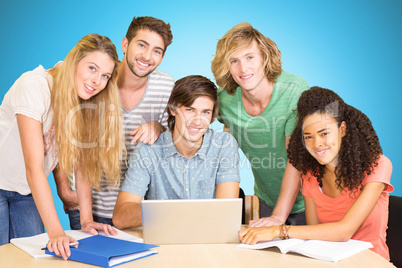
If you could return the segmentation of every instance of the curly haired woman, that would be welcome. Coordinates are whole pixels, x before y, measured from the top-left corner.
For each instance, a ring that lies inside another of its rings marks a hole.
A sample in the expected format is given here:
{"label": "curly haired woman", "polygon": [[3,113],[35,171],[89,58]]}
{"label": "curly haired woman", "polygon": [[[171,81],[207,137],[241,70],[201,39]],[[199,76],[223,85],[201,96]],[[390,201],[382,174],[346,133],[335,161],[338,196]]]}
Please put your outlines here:
{"label": "curly haired woman", "polygon": [[271,240],[278,237],[284,239],[288,238],[313,239],[333,241],[345,241],[352,239],[367,241],[373,244],[372,250],[389,260],[389,253],[386,243],[386,233],[388,218],[388,205],[389,193],[393,191],[390,181],[392,170],[392,165],[389,159],[383,155],[378,138],[369,119],[360,111],[346,104],[337,94],[330,90],[316,87],[302,93],[297,105],[298,123],[291,137],[288,149],[288,155],[290,162],[302,173],[302,192],[304,196],[307,226],[275,226],[260,228],[249,228],[239,233],[239,237],[243,243],[254,244],[260,241]]}

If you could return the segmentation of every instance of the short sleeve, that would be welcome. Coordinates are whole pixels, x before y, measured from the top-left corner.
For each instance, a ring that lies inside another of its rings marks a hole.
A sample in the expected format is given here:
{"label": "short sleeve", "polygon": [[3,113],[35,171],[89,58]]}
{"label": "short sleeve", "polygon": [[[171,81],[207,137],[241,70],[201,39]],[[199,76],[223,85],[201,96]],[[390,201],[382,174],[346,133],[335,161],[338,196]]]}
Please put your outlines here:
{"label": "short sleeve", "polygon": [[291,99],[289,108],[291,112],[288,117],[285,128],[285,136],[287,137],[291,136],[297,123],[297,104],[301,94],[306,90],[310,89],[309,88],[308,84],[302,78],[295,76],[296,77],[293,81],[295,87],[292,91],[292,95],[293,95]]}
{"label": "short sleeve", "polygon": [[394,188],[390,183],[391,176],[392,172],[392,164],[390,160],[385,156],[381,155],[377,162],[378,164],[374,169],[371,174],[365,177],[362,183],[364,187],[364,185],[371,182],[381,182],[387,185],[387,187],[383,189],[385,193],[391,193],[394,189]]}
{"label": "short sleeve", "polygon": [[45,113],[47,112],[50,106],[50,90],[48,82],[45,77],[38,74],[26,73],[21,77],[17,80],[13,86],[13,97],[11,102],[14,109],[14,115],[21,114],[27,116],[31,118],[39,121],[43,123]]}
{"label": "short sleeve", "polygon": [[125,174],[125,179],[121,188],[121,191],[129,192],[144,197],[148,189],[148,186],[150,182],[150,175],[148,169],[149,161],[150,157],[144,154],[146,150],[142,150],[144,146],[141,144],[135,148],[128,162],[129,166]]}
{"label": "short sleeve", "polygon": [[[286,137],[290,137],[292,134],[296,126],[297,121],[296,112],[294,111],[292,111],[286,122],[285,129],[285,135]],[[296,107],[293,108],[296,109]]]}
{"label": "short sleeve", "polygon": [[222,139],[223,143],[219,161],[219,167],[217,173],[217,184],[233,181],[240,182],[239,167],[239,160],[238,145],[232,134],[225,132],[220,133],[223,137]]}
{"label": "short sleeve", "polygon": [[224,121],[225,116],[223,112],[222,111],[224,108],[227,101],[227,93],[225,89],[221,87],[219,87],[217,92],[219,104],[218,115],[216,119],[221,123],[225,125],[225,119]]}

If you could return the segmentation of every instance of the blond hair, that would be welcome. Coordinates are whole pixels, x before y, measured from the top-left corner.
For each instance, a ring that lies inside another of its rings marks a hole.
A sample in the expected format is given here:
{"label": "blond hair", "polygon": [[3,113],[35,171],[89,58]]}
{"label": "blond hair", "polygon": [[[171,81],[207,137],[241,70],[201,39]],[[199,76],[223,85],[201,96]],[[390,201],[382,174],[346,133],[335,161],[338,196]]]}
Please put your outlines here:
{"label": "blond hair", "polygon": [[[51,107],[54,113],[53,122],[55,129],[56,141],[58,149],[59,166],[65,174],[69,174],[78,167],[84,179],[88,181],[95,187],[99,189],[99,182],[104,172],[109,185],[120,185],[120,162],[125,152],[121,115],[120,99],[117,84],[118,56],[114,45],[109,38],[95,34],[89,34],[82,38],[67,55],[62,63],[55,66],[50,72],[53,78],[53,87],[51,93]],[[111,57],[115,63],[113,72],[105,88],[96,95],[87,100],[81,99],[77,94],[75,80],[77,69],[77,65],[88,53],[99,51],[105,53]]]}
{"label": "blond hair", "polygon": [[270,39],[261,34],[258,30],[254,29],[250,23],[244,22],[236,25],[225,34],[222,38],[218,40],[215,58],[213,59],[211,67],[212,72],[216,80],[217,85],[225,89],[230,94],[234,94],[238,86],[230,73],[230,59],[234,52],[240,47],[251,44],[255,40],[261,51],[263,57],[265,73],[269,81],[276,82],[277,77],[282,73],[281,53],[275,43]]}

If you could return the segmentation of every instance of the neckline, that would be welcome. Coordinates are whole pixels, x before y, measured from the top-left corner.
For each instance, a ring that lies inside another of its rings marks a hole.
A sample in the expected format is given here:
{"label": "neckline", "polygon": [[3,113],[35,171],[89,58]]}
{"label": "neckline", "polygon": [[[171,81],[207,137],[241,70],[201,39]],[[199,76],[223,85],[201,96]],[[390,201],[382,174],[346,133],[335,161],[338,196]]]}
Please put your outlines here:
{"label": "neckline", "polygon": [[137,109],[141,104],[145,98],[146,94],[147,95],[149,88],[150,81],[151,75],[154,73],[150,73],[152,74],[149,74],[147,79],[146,86],[146,87],[140,101],[132,108],[128,110],[121,105],[124,112],[129,113]]}
{"label": "neckline", "polygon": [[236,92],[238,99],[241,104],[241,108],[242,114],[243,115],[250,119],[254,119],[264,115],[270,110],[270,107],[272,107],[272,103],[276,100],[277,93],[276,95],[276,86],[277,82],[273,83],[271,98],[268,104],[265,108],[259,115],[255,116],[253,116],[247,113],[244,107],[243,99],[242,97],[240,85],[237,89]]}

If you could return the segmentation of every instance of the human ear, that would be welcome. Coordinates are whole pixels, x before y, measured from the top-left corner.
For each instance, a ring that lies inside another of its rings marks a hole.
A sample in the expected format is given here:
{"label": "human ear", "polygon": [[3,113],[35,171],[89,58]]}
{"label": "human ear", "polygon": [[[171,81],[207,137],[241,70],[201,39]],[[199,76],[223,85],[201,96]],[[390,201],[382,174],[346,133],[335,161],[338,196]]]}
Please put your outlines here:
{"label": "human ear", "polygon": [[128,40],[125,36],[122,41],[122,50],[125,55],[128,47]]}
{"label": "human ear", "polygon": [[172,116],[176,116],[176,112],[174,108],[169,108],[169,110]]}
{"label": "human ear", "polygon": [[343,138],[346,134],[346,122],[344,121],[343,120],[340,126],[341,135]]}

